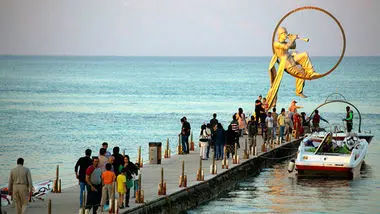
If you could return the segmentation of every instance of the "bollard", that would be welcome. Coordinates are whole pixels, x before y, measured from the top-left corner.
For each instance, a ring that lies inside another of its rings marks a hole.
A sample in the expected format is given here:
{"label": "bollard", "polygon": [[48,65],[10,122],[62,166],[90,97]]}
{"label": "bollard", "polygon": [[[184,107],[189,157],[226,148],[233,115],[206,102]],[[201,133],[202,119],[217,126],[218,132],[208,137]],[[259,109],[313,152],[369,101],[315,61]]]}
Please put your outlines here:
{"label": "bollard", "polygon": [[52,212],[52,206],[51,199],[49,199],[48,202],[48,214],[51,214]]}
{"label": "bollard", "polygon": [[233,164],[239,164],[240,160],[239,162],[239,155],[237,153],[237,143],[235,143],[235,145],[234,152],[235,150],[233,157]]}
{"label": "bollard", "polygon": [[139,146],[138,149],[138,154],[137,161],[136,162],[139,167],[139,168],[143,168],[143,160],[141,156],[141,146]]}
{"label": "bollard", "polygon": [[228,161],[226,155],[227,157],[227,150],[225,145],[224,147],[224,153],[222,163],[222,169],[228,169]]}
{"label": "bollard", "polygon": [[202,167],[202,157],[200,157],[200,162],[199,169],[197,171],[196,180],[199,181],[204,181],[204,173]]}
{"label": "bollard", "polygon": [[166,144],[166,149],[164,151],[164,158],[170,158],[170,151],[169,144],[169,140],[167,137]]}
{"label": "bollard", "polygon": [[158,195],[166,195],[166,182],[164,182],[164,170],[162,166],[161,171],[161,181],[158,185]]}
{"label": "bollard", "polygon": [[248,141],[247,137],[245,140],[245,147],[243,157],[243,159],[249,159],[248,144],[247,140]]}
{"label": "bollard", "polygon": [[[183,159],[182,164],[182,171],[180,177],[179,183],[179,187],[187,187],[187,177],[184,172],[185,170],[185,164]],[[198,177],[197,178],[198,180]]]}
{"label": "bollard", "polygon": [[286,135],[286,142],[289,142],[291,138],[291,137],[289,133],[289,131]]}
{"label": "bollard", "polygon": [[194,151],[194,147],[193,136],[193,132],[191,132],[190,135],[190,150],[188,151]]}
{"label": "bollard", "polygon": [[59,183],[58,185],[59,179],[59,165],[57,165],[56,170],[56,179],[54,180],[53,187],[53,191],[51,192],[55,193],[59,193],[58,189]]}
{"label": "bollard", "polygon": [[179,155],[183,154],[182,147],[181,145],[183,144],[181,144],[182,140],[182,136],[183,135],[179,134],[178,139],[177,154]]}
{"label": "bollard", "polygon": [[109,213],[112,214],[116,213],[115,210],[115,205],[114,201],[115,197],[115,181],[114,183],[113,181],[110,195],[109,202]]}
{"label": "bollard", "polygon": [[257,157],[258,153],[257,145],[255,142],[251,148],[251,154],[256,157]]}
{"label": "bollard", "polygon": [[138,188],[136,192],[136,198],[135,202],[138,203],[144,203],[144,191],[142,190],[141,183],[141,174],[139,174],[138,179]]}
{"label": "bollard", "polygon": [[266,152],[266,144],[265,141],[262,145],[262,149],[261,147],[262,152]]}
{"label": "bollard", "polygon": [[213,156],[213,162],[211,166],[210,164],[210,173],[213,174],[217,174],[217,167],[215,159],[215,152]]}
{"label": "bollard", "polygon": [[58,193],[61,193],[61,179],[59,179],[58,186]]}

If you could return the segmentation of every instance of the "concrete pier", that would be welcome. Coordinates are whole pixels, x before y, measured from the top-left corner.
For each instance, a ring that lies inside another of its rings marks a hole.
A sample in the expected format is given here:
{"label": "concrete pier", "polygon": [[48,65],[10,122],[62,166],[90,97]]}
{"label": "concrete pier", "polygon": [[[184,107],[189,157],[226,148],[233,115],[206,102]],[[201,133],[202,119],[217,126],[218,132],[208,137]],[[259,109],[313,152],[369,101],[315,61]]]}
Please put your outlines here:
{"label": "concrete pier", "polygon": [[[204,174],[204,181],[197,181],[196,177],[200,160],[199,149],[187,155],[173,155],[168,159],[162,159],[161,164],[152,164],[144,163],[144,167],[140,169],[142,188],[144,192],[144,203],[135,203],[135,198],[131,198],[129,203],[130,207],[122,209],[119,213],[177,213],[195,207],[216,197],[223,192],[234,189],[239,180],[259,173],[262,168],[270,166],[279,161],[289,157],[297,151],[299,140],[295,140],[275,146],[267,150],[267,152],[262,152],[262,146],[263,142],[261,136],[257,136],[257,147],[259,151],[257,158],[249,154],[249,159],[243,159],[244,155],[245,143],[246,136],[240,138],[240,148],[238,151],[240,164],[233,164],[232,157],[228,159],[228,169],[222,169],[222,160],[216,161],[217,167],[217,174],[210,174],[210,165],[212,165],[212,160],[213,152],[210,151],[210,159],[202,161],[202,167]],[[62,194],[56,194],[52,193],[48,194],[45,201],[39,201],[30,203],[27,213],[34,214],[46,213],[48,210],[48,199],[52,199],[52,214],[63,214],[78,213],[79,207],[79,186],[75,186],[67,189],[62,189]],[[161,181],[161,168],[164,168],[164,180],[166,183],[166,195],[158,195],[158,186]],[[187,187],[179,187],[179,180],[182,173],[182,160],[185,164],[185,171],[184,173],[187,177]],[[15,213],[15,209],[8,207],[2,207],[8,214]],[[131,190],[131,196],[133,196],[133,187]],[[199,142],[195,142],[196,148]]]}

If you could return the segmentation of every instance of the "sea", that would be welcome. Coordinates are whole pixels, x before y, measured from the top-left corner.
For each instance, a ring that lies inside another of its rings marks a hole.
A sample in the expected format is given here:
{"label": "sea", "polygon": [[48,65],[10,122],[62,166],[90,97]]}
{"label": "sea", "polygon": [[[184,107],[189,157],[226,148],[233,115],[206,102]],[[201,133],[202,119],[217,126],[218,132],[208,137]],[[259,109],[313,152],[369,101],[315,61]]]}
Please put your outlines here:
{"label": "sea", "polygon": [[[141,146],[143,159],[148,160],[148,142],[169,142],[173,152],[178,141],[177,136],[181,128],[180,118],[186,116],[192,127],[194,138],[198,136],[200,126],[211,119],[214,112],[223,126],[227,127],[237,109],[241,107],[249,117],[254,109],[254,102],[260,94],[265,96],[270,86],[268,72],[269,57],[126,57],[42,56],[0,56],[0,186],[6,186],[11,168],[15,167],[17,158],[25,158],[25,166],[30,168],[34,182],[55,178],[57,164],[64,188],[75,185],[74,165],[79,157],[84,156],[85,149],[90,148],[96,156],[102,143],[108,142],[110,151],[116,145],[134,161],[137,157],[137,148]],[[380,112],[380,57],[344,57],[338,67],[330,74],[320,79],[305,82],[304,94],[309,98],[300,98],[295,95],[295,79],[288,74],[284,75],[278,95],[277,109],[287,108],[294,99],[308,115],[320,104],[333,99],[343,99],[357,107],[361,115],[361,132],[372,132],[375,136],[371,143],[360,178],[354,180],[300,179],[287,172],[287,159],[269,168],[264,168],[260,174],[241,181],[233,191],[223,193],[220,197],[186,212],[194,213],[379,213],[380,207]],[[333,104],[320,108],[320,115],[331,122],[325,126],[343,126],[346,104]],[[336,64],[338,57],[316,57],[311,58],[318,73],[326,73]],[[354,131],[359,129],[359,113],[354,110]]]}

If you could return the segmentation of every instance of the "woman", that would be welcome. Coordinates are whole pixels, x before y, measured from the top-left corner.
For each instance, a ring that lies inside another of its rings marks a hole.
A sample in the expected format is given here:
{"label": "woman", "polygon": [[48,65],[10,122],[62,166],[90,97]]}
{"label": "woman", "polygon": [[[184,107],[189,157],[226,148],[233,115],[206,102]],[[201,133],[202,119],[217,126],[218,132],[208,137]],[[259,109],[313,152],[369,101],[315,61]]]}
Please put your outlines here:
{"label": "woman", "polygon": [[207,160],[207,156],[206,151],[208,146],[209,136],[206,129],[207,129],[206,123],[201,126],[201,129],[199,139],[200,151],[200,155],[202,159],[203,160]]}
{"label": "woman", "polygon": [[119,167],[119,172],[126,171],[126,179],[127,177],[126,187],[127,187],[125,195],[125,207],[129,207],[130,192],[130,188],[134,185],[128,185],[128,182],[133,184],[132,178],[132,174],[138,175],[138,169],[134,163],[130,162],[129,156],[125,154],[124,159],[124,164]]}
{"label": "woman", "polygon": [[236,118],[238,122],[240,136],[243,136],[244,132],[246,133],[247,131],[246,118],[242,108],[239,108],[237,113],[236,114]]}

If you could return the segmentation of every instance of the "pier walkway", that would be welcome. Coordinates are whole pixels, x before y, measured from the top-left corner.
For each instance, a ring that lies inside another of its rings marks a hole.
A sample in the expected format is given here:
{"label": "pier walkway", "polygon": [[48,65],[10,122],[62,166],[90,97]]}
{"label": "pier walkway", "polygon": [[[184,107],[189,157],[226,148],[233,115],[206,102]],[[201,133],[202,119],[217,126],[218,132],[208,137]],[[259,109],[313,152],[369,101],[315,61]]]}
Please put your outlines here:
{"label": "pier walkway", "polygon": [[[120,210],[119,213],[176,213],[196,206],[213,198],[217,197],[220,192],[228,190],[234,187],[239,180],[254,173],[259,173],[261,168],[276,162],[281,159],[288,158],[293,155],[297,150],[299,141],[294,141],[275,146],[266,152],[262,152],[262,147],[263,141],[260,135],[257,139],[258,156],[249,155],[249,159],[243,159],[243,153],[245,149],[245,142],[248,136],[240,137],[240,148],[238,152],[240,164],[233,164],[231,156],[228,160],[229,169],[222,169],[222,160],[216,161],[217,169],[217,174],[210,174],[210,166],[213,162],[212,158],[213,152],[210,150],[210,159],[202,161],[202,168],[204,172],[204,181],[197,181],[196,177],[200,162],[198,142],[195,142],[196,151],[192,151],[187,155],[174,155],[166,159],[162,158],[161,164],[152,164],[144,163],[143,167],[140,171],[141,177],[141,186],[144,193],[144,203],[136,203],[133,194],[133,187],[131,191],[130,207]],[[52,193],[48,194],[46,201],[38,201],[30,203],[27,212],[29,214],[35,214],[48,213],[48,198],[52,201],[52,214],[77,214],[79,209],[79,185],[74,186],[74,187],[63,189],[61,194]],[[166,195],[162,196],[158,196],[158,185],[161,179],[161,168],[163,168],[166,185]],[[184,173],[187,177],[187,188],[179,187],[179,180],[182,170],[182,160],[185,164],[185,169]],[[15,213],[15,208],[7,207],[2,207],[2,210],[9,214]],[[163,143],[162,150],[162,154],[164,154],[165,145]],[[177,151],[170,151],[173,153]]]}

